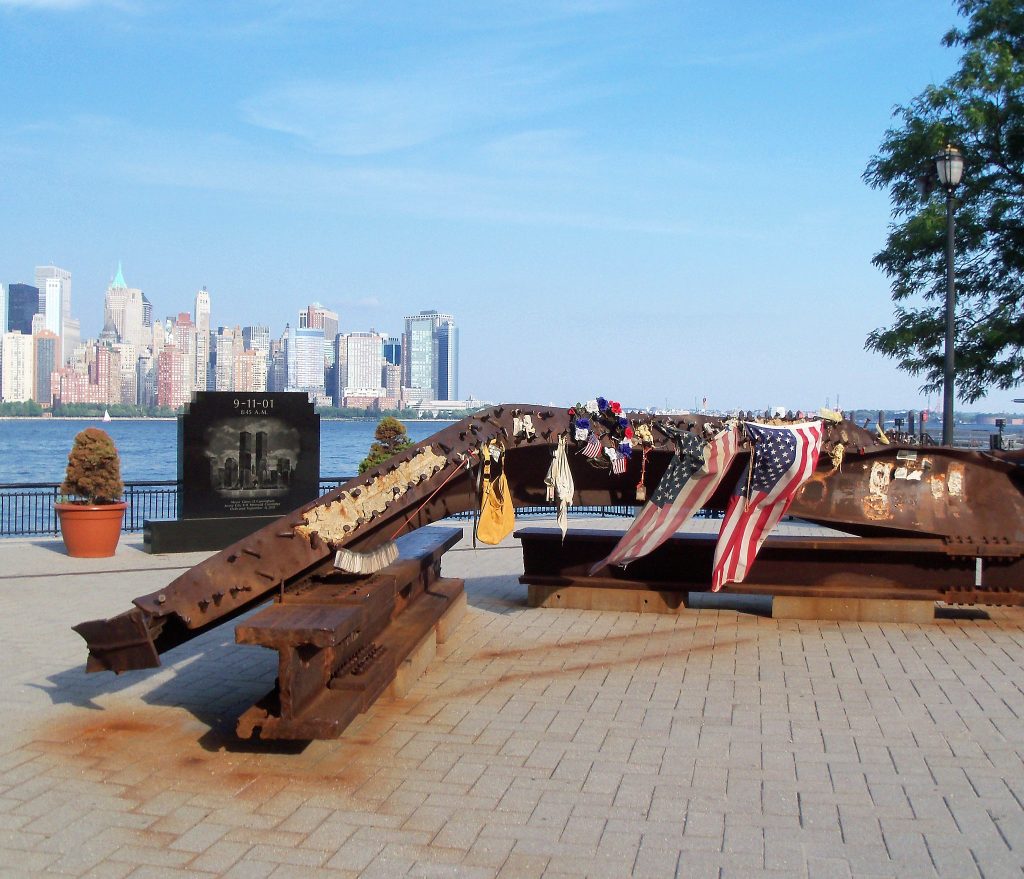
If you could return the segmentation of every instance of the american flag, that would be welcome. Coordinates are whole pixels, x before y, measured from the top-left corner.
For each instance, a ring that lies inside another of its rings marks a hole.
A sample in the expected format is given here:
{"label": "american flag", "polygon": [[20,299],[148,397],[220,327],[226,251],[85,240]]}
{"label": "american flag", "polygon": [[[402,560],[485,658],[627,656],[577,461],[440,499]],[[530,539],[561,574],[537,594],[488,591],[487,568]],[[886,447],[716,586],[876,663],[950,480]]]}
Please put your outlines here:
{"label": "american flag", "polygon": [[677,450],[651,498],[609,555],[590,569],[591,575],[606,565],[624,565],[651,552],[667,540],[689,517],[703,506],[719,486],[738,450],[738,429],[732,428],[719,432],[709,443],[693,432],[677,432]]}
{"label": "american flag", "polygon": [[616,449],[610,448],[605,448],[605,453],[611,464],[611,470],[613,474],[620,475],[626,472],[626,468],[628,463],[628,459]]}
{"label": "american flag", "polygon": [[597,458],[602,452],[603,446],[600,440],[596,434],[592,432],[588,441],[585,446],[581,449],[581,453],[588,458]]}
{"label": "american flag", "polygon": [[[744,472],[727,508],[717,543],[712,579],[712,589],[717,592],[727,582],[742,582],[765,539],[788,509],[801,485],[813,474],[820,453],[823,430],[823,422],[807,422],[785,426],[770,426],[745,423],[746,430],[755,443],[751,463]],[[748,478],[750,483],[750,497],[745,497]]]}

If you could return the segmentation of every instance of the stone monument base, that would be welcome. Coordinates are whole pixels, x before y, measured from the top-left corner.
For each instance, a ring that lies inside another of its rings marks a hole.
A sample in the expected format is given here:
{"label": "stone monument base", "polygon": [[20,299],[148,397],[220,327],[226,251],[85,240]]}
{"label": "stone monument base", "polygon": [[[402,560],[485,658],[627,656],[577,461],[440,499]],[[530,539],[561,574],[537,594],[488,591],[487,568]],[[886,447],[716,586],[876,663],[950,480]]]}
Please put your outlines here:
{"label": "stone monument base", "polygon": [[279,516],[262,516],[258,517],[229,517],[164,520],[144,520],[143,547],[146,552],[158,554],[215,550],[221,550],[280,518]]}

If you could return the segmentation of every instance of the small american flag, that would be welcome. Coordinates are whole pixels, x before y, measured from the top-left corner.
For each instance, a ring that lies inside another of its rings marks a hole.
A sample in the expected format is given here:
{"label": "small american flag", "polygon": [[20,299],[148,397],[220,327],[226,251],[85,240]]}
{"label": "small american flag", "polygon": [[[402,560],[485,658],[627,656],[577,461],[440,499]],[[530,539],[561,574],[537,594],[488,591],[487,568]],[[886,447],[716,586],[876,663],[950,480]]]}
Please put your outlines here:
{"label": "small american flag", "polygon": [[592,432],[588,441],[581,451],[584,456],[588,458],[597,458],[602,452],[603,446],[596,434]]}
{"label": "small american flag", "polygon": [[739,439],[738,429],[730,428],[720,432],[708,442],[691,432],[677,432],[677,450],[650,500],[641,510],[630,527],[606,559],[599,562],[589,570],[591,575],[606,565],[624,565],[650,553],[667,540],[693,513],[702,508],[720,484],[737,452]]}
{"label": "small american flag", "polygon": [[[717,543],[712,579],[712,589],[717,592],[727,582],[742,582],[765,539],[788,509],[801,485],[809,479],[815,469],[820,452],[823,430],[823,422],[808,422],[785,426],[770,426],[745,423],[745,427],[755,444],[751,462],[741,477],[727,508]],[[748,479],[750,483],[750,497],[745,497]]]}
{"label": "small american flag", "polygon": [[618,475],[624,474],[626,470],[628,459],[616,449],[606,448],[605,452],[611,463],[611,470],[613,474]]}

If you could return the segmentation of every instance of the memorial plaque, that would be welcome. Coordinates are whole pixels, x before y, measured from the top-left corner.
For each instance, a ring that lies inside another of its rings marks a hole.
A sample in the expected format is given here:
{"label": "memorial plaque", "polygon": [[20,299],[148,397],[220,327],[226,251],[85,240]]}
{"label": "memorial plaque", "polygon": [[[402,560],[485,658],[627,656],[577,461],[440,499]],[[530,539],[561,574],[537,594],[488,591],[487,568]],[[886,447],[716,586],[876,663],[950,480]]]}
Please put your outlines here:
{"label": "memorial plaque", "polygon": [[178,422],[179,519],[280,516],[316,498],[319,494],[320,434],[319,416],[305,393],[197,392]]}

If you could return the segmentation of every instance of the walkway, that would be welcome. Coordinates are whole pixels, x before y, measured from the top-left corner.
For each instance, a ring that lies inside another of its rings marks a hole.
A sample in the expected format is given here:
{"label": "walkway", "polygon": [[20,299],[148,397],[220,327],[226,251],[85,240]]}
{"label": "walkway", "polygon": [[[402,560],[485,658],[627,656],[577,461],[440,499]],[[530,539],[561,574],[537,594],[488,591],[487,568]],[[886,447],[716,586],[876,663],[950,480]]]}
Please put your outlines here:
{"label": "walkway", "polygon": [[843,877],[1018,876],[1024,863],[1024,611],[997,609],[951,616],[931,626],[775,621],[765,614],[767,602],[734,599],[671,616],[527,608],[517,545],[475,550],[465,542],[446,556],[445,575],[465,577],[471,611],[406,701],[381,701],[338,741],[259,748],[232,739],[233,718],[273,685],[276,653],[235,645],[230,624],[168,654],[161,669],[121,676],[84,674],[85,649],[70,624],[126,610],[134,596],[157,589],[203,556],[150,556],[129,536],[113,560],[68,560],[58,541],[0,540],[0,706],[0,871],[3,875],[316,877],[377,876]]}

